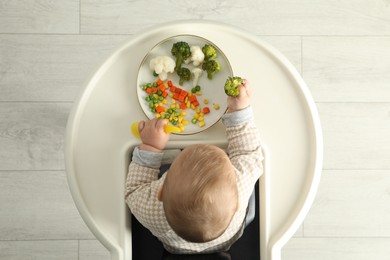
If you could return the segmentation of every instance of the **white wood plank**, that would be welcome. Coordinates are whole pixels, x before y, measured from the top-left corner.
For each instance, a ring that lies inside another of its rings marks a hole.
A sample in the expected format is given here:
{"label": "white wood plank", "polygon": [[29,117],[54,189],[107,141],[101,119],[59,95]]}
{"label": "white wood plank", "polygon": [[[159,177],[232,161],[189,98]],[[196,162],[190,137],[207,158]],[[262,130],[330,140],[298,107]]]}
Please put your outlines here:
{"label": "white wood plank", "polygon": [[70,260],[78,260],[77,252],[78,253],[78,240],[55,240],[53,241],[0,241],[0,259],[5,260]]}
{"label": "white wood plank", "polygon": [[324,135],[324,169],[390,169],[390,162],[389,158],[390,154],[390,103],[317,103],[318,107]]}
{"label": "white wood plank", "polygon": [[79,260],[107,260],[111,259],[111,257],[107,249],[97,240],[80,240],[79,243]]}
{"label": "white wood plank", "polygon": [[303,70],[304,78],[311,90],[316,102],[390,102],[390,37],[304,37],[303,42]]}
{"label": "white wood plank", "polygon": [[385,260],[389,258],[390,252],[390,238],[292,238],[282,250],[282,260],[300,260],[304,259],[311,260],[368,260],[366,259],[375,260]]}
{"label": "white wood plank", "polygon": [[82,220],[75,206],[68,187],[65,172],[60,171],[56,172],[47,171],[39,172],[24,171],[20,172],[14,171],[0,171],[0,240],[32,240],[91,239],[93,236]]}
{"label": "white wood plank", "polygon": [[285,56],[291,63],[296,69],[297,71],[301,73],[302,71],[302,59],[301,46],[302,40],[301,42],[301,37],[295,36],[266,36],[260,37],[259,35],[259,38],[265,40]]}
{"label": "white wood plank", "polygon": [[0,7],[0,33],[79,33],[79,0],[69,0],[65,1],[57,0],[52,1],[48,0],[38,0],[22,1],[2,1]]}
{"label": "white wood plank", "polygon": [[65,35],[0,35],[0,101],[73,101],[89,78],[106,59],[120,46],[131,37],[127,36],[93,36]]}
{"label": "white wood plank", "polygon": [[387,1],[379,0],[365,1],[367,0],[356,0],[352,3],[348,0],[284,0],[276,1],[266,0],[262,1],[252,0],[237,1],[233,0],[221,1],[217,0],[185,1],[162,1],[154,0],[148,1],[102,0],[98,2],[91,0],[81,0],[81,33],[87,33],[102,34],[106,33],[113,34],[130,34],[142,31],[146,28],[155,26],[163,22],[185,19],[198,19],[215,20],[237,26],[256,34],[269,35],[390,35],[390,7]]}
{"label": "white wood plank", "polygon": [[390,238],[390,199],[389,195],[390,187],[390,170],[373,170],[369,171],[359,170],[345,170],[341,171],[325,171],[322,177],[318,193],[314,203],[304,223],[305,224],[304,237],[385,237]]}
{"label": "white wood plank", "polygon": [[0,170],[62,170],[65,168],[64,163],[64,134],[69,112],[71,108],[71,104],[63,103],[0,103],[0,155],[1,161],[0,166]]}

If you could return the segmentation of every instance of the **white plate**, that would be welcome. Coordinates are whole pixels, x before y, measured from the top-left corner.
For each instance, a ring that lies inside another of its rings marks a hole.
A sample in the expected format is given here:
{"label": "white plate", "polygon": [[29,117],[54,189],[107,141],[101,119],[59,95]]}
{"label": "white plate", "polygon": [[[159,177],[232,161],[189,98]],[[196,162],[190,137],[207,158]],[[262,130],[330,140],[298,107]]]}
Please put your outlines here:
{"label": "white plate", "polygon": [[[216,59],[220,64],[221,68],[219,72],[214,75],[212,80],[207,79],[207,72],[204,70],[197,84],[201,86],[201,96],[197,96],[201,108],[208,106],[211,112],[205,116],[205,126],[201,127],[196,124],[190,123],[195,111],[191,109],[186,109],[186,114],[185,118],[190,122],[185,126],[185,130],[178,134],[194,134],[205,130],[213,125],[220,120],[221,116],[226,112],[227,106],[227,97],[224,91],[224,85],[227,78],[233,76],[232,69],[228,60],[222,51],[215,44],[204,38],[192,35],[179,35],[165,39],[152,48],[150,52],[144,58],[140,66],[137,79],[137,91],[138,99],[143,111],[149,119],[155,118],[155,113],[151,112],[148,102],[145,100],[148,94],[142,89],[142,86],[147,83],[151,83],[157,80],[149,66],[150,60],[158,56],[169,56],[176,60],[171,54],[171,49],[173,44],[180,41],[186,41],[190,46],[197,45],[202,47],[206,44],[213,45],[216,49],[218,55]],[[181,87],[179,84],[179,78],[175,72],[168,75],[168,80],[172,80],[174,85],[190,92],[193,87],[193,81],[186,81]],[[190,70],[195,67],[191,64],[187,65],[183,63],[183,67],[188,67]],[[214,102],[221,107],[216,111],[213,106]],[[208,105],[204,104],[204,99],[209,100]],[[168,102],[171,103],[171,98],[167,98]]]}

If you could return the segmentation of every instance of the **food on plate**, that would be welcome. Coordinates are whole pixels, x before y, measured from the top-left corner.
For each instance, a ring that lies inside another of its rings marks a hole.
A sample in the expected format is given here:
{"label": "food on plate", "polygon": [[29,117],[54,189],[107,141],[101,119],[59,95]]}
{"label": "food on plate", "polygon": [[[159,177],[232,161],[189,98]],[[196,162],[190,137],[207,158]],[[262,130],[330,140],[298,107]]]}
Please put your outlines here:
{"label": "food on plate", "polygon": [[[180,87],[175,86],[172,80],[163,81],[158,78],[155,82],[147,83],[142,86],[143,91],[145,91],[147,95],[145,99],[151,112],[154,113],[156,118],[166,119],[172,125],[180,128],[181,132],[185,130],[185,126],[191,121],[192,123],[202,127],[206,125],[205,117],[213,111],[206,105],[210,102],[205,98],[203,101],[204,105],[202,105],[198,99],[198,96],[201,96],[201,87],[199,86],[194,87],[190,92]],[[219,105],[217,109],[213,105],[215,110],[219,109]]]}
{"label": "food on plate", "polygon": [[244,80],[240,77],[234,76],[236,77],[228,77],[228,78],[225,83],[224,88],[225,92],[228,96],[232,96],[235,97],[239,95],[240,91],[238,87],[238,86],[242,84]]}
{"label": "food on plate", "polygon": [[182,63],[191,56],[191,52],[190,47],[188,43],[183,41],[179,41],[179,42],[174,43],[171,50],[171,54],[176,58],[176,70],[180,68],[181,68]]}
{"label": "food on plate", "polygon": [[175,62],[171,57],[167,56],[157,56],[150,61],[149,66],[150,68],[153,72],[155,76],[158,75],[158,77],[162,80],[166,80],[168,76],[168,73],[173,73],[175,68]]}
{"label": "food on plate", "polygon": [[179,84],[182,86],[184,83],[184,81],[190,81],[191,79],[191,71],[187,68],[183,67],[181,67],[177,69],[177,74],[180,78],[179,80]]}
{"label": "food on plate", "polygon": [[191,55],[185,62],[186,64],[190,64],[192,61],[192,63],[194,66],[198,66],[203,63],[205,56],[203,52],[201,47],[196,45],[194,45],[190,47]]}
{"label": "food on plate", "polygon": [[199,79],[201,76],[203,72],[203,70],[199,68],[196,67],[191,70],[192,76],[193,81],[192,82],[193,87],[197,86],[198,84]]}
{"label": "food on plate", "polygon": [[[155,118],[167,119],[169,125],[180,128],[183,134],[190,134],[199,132],[202,127],[206,128],[217,122],[226,110],[225,95],[221,88],[212,86],[224,84],[224,78],[232,75],[230,65],[225,56],[221,53],[218,48],[208,41],[200,37],[189,35],[181,35],[166,39],[155,46],[144,59],[141,65],[137,81],[139,87],[138,96],[141,106],[149,119]],[[218,72],[227,76],[219,77],[212,77]],[[223,106],[219,106],[218,102],[223,102]],[[213,79],[212,83],[205,83],[208,81]],[[186,132],[183,128],[187,128]]]}
{"label": "food on plate", "polygon": [[213,59],[215,59],[217,56],[217,52],[215,48],[211,45],[207,44],[205,44],[202,49],[202,51],[204,54],[204,60],[207,61]]}
{"label": "food on plate", "polygon": [[208,60],[202,64],[202,69],[206,71],[207,73],[207,78],[211,80],[213,78],[214,74],[220,71],[220,66],[219,62],[213,59],[212,60]]}

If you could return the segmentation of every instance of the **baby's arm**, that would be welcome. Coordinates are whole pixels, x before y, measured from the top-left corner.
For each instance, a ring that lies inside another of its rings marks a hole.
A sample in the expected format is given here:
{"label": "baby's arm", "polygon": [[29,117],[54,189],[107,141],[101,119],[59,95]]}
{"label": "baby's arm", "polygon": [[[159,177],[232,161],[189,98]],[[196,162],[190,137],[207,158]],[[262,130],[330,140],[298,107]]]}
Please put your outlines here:
{"label": "baby's arm", "polygon": [[[169,138],[169,134],[166,134],[163,129],[166,122],[163,120],[154,119],[146,122],[142,121],[139,124],[139,130],[142,142],[139,147],[136,147],[133,152],[132,161],[129,166],[129,170],[126,182],[125,193],[125,198],[128,205],[133,214],[140,222],[154,233],[156,231],[153,227],[159,226],[153,221],[159,221],[158,217],[160,214],[161,206],[157,199],[157,194],[162,184],[162,180],[158,180],[159,166],[160,168],[163,153],[162,152]],[[150,217],[155,216],[154,219]]]}
{"label": "baby's arm", "polygon": [[228,153],[233,165],[238,170],[238,174],[244,175],[248,178],[250,178],[253,183],[259,178],[262,173],[262,162],[263,158],[261,149],[260,134],[254,122],[254,118],[252,109],[250,106],[251,91],[248,82],[244,81],[243,85],[239,86],[240,90],[240,93],[238,97],[228,97],[228,109],[227,113],[223,118],[223,122],[226,127],[228,142]]}

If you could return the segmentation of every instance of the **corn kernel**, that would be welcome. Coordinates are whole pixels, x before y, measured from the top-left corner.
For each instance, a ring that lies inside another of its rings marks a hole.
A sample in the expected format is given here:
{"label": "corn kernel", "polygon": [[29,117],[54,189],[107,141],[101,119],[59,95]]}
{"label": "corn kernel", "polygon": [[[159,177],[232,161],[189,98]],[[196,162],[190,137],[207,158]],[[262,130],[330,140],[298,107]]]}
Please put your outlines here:
{"label": "corn kernel", "polygon": [[165,98],[162,102],[164,104],[168,104],[168,102]]}
{"label": "corn kernel", "polygon": [[200,112],[199,115],[203,117],[204,117],[204,113],[202,112]]}
{"label": "corn kernel", "polygon": [[208,99],[204,99],[204,104],[208,104],[209,103]]}
{"label": "corn kernel", "polygon": [[204,121],[204,117],[203,116],[199,116],[198,119],[200,121]]}
{"label": "corn kernel", "polygon": [[174,104],[176,103],[176,100],[174,99],[172,99],[171,103]]}
{"label": "corn kernel", "polygon": [[171,104],[170,107],[171,109],[176,108],[176,105],[175,104]]}
{"label": "corn kernel", "polygon": [[214,103],[213,106],[215,110],[219,110],[220,107],[219,104]]}
{"label": "corn kernel", "polygon": [[178,127],[182,130],[180,131],[184,131],[184,129],[185,131],[184,126],[183,126]]}
{"label": "corn kernel", "polygon": [[198,124],[199,127],[203,127],[205,124],[205,122],[204,121],[200,121]]}
{"label": "corn kernel", "polygon": [[186,114],[186,113],[183,109],[180,113],[180,115],[184,117]]}
{"label": "corn kernel", "polygon": [[157,118],[161,118],[161,115],[158,113],[156,113],[155,116]]}
{"label": "corn kernel", "polygon": [[184,119],[183,118],[182,124],[185,125],[183,126],[188,125],[188,120]]}
{"label": "corn kernel", "polygon": [[201,91],[197,91],[195,94],[198,96],[201,96],[202,95]]}
{"label": "corn kernel", "polygon": [[194,116],[192,116],[196,119],[199,119],[199,114],[194,114]]}
{"label": "corn kernel", "polygon": [[189,100],[187,103],[186,101],[186,107],[189,108],[190,108],[191,104]]}
{"label": "corn kernel", "polygon": [[196,113],[199,113],[197,114],[201,113],[201,111],[200,107],[197,107],[196,109]]}
{"label": "corn kernel", "polygon": [[174,95],[173,93],[170,93],[169,96],[170,97],[172,98]]}
{"label": "corn kernel", "polygon": [[178,104],[176,104],[175,108],[180,109],[180,105]]}
{"label": "corn kernel", "polygon": [[195,106],[192,104],[190,105],[191,109],[195,110]]}

